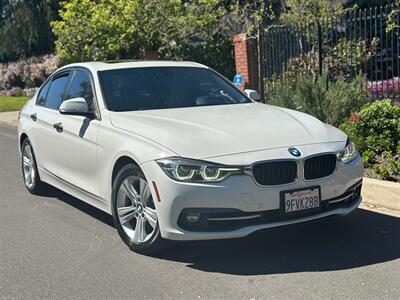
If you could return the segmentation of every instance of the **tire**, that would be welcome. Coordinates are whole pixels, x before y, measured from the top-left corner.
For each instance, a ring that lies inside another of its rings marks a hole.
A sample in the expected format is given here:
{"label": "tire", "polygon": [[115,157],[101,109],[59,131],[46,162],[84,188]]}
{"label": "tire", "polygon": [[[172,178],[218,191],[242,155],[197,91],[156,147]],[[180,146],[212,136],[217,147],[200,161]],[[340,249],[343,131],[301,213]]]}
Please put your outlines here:
{"label": "tire", "polygon": [[[137,165],[133,164],[127,164],[119,170],[113,183],[112,194],[112,212],[114,224],[120,237],[131,250],[138,253],[147,255],[159,252],[166,247],[167,241],[162,238],[160,233],[159,224],[156,211],[149,186],[143,173]],[[145,190],[144,186],[148,187]]]}
{"label": "tire", "polygon": [[27,137],[23,142],[21,148],[21,162],[22,174],[25,186],[30,193],[35,195],[39,195],[46,189],[46,184],[41,181],[38,170],[35,156],[34,151],[29,139]]}

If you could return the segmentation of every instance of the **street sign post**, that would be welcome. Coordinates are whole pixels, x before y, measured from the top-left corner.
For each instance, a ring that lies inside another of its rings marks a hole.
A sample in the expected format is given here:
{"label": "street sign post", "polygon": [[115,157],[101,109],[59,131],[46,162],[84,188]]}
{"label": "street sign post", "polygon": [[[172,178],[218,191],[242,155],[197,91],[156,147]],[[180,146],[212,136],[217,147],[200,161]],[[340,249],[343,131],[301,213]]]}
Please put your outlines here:
{"label": "street sign post", "polygon": [[233,84],[237,87],[239,88],[243,83],[243,75],[241,74],[236,74],[233,79]]}

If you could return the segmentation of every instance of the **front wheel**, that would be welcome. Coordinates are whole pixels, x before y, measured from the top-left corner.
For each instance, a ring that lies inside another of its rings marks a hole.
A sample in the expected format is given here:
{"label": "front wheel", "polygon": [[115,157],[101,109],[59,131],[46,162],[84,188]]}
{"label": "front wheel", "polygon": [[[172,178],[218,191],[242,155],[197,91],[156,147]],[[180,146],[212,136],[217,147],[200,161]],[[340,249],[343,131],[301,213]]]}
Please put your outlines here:
{"label": "front wheel", "polygon": [[149,185],[143,173],[138,166],[132,164],[128,164],[119,171],[113,183],[112,200],[112,209],[114,224],[120,236],[130,249],[141,254],[151,254],[159,251],[164,248],[166,241],[161,237],[157,215],[157,213]]}

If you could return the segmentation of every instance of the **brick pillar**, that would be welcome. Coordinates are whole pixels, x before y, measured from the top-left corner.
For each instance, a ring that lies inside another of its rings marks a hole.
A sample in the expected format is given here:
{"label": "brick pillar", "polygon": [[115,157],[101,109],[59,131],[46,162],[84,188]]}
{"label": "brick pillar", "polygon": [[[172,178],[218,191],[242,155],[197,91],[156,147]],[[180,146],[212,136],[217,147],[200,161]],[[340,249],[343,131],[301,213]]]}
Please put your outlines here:
{"label": "brick pillar", "polygon": [[258,62],[258,52],[257,39],[253,38],[247,39],[245,34],[238,34],[233,37],[234,49],[235,54],[236,74],[242,74],[244,79],[244,84],[240,87],[242,90],[246,88],[255,90],[259,90]]}

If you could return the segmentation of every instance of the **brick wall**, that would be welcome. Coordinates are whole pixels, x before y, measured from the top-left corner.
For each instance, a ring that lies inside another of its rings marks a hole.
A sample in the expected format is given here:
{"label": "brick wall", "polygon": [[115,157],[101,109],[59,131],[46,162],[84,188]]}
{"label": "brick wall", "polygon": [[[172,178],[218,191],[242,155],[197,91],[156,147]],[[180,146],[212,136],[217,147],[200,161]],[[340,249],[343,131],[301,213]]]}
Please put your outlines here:
{"label": "brick wall", "polygon": [[244,84],[240,87],[242,90],[246,88],[250,89],[259,90],[258,62],[258,57],[257,53],[258,49],[257,44],[257,40],[254,38],[247,38],[245,34],[238,34],[233,37],[234,48],[235,56],[236,74],[242,74],[244,79]]}

